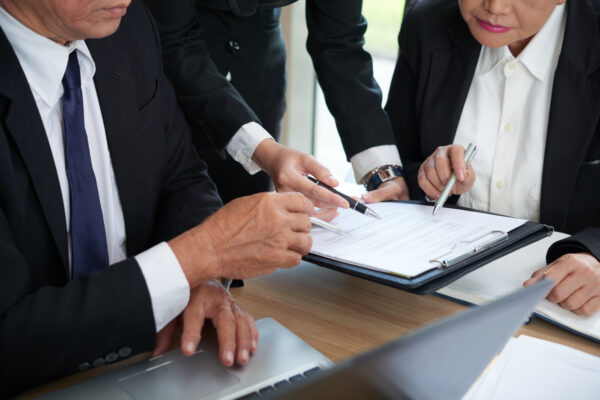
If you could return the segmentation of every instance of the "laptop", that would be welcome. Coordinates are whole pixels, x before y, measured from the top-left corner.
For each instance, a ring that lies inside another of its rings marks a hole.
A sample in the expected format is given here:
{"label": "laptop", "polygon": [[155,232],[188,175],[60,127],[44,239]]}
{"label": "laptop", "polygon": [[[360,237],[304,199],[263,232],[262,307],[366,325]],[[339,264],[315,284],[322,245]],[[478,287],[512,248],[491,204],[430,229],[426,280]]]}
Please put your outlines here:
{"label": "laptop", "polygon": [[273,319],[265,318],[256,322],[259,333],[259,348],[246,366],[227,368],[220,364],[216,342],[203,341],[194,356],[184,357],[178,348],[170,352],[47,395],[41,399],[71,399],[158,400],[263,398],[304,399],[362,398],[375,399],[457,399],[461,398],[507,341],[528,317],[534,307],[550,290],[552,283],[546,279],[538,283],[483,306],[459,313],[336,366],[328,359]]}

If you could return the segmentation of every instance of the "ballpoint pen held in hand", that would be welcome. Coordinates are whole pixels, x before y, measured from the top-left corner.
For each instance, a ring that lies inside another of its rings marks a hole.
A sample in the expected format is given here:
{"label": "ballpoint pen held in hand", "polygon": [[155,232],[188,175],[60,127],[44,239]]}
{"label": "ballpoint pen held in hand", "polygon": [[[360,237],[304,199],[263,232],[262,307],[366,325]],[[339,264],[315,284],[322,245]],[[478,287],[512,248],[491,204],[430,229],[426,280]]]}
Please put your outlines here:
{"label": "ballpoint pen held in hand", "polygon": [[371,216],[378,219],[382,218],[373,210],[362,203],[349,196],[344,194],[329,186],[321,182],[315,178],[311,176],[307,175],[307,178],[316,184],[322,187],[343,198],[349,203],[351,209],[353,209],[365,215]]}
{"label": "ballpoint pen held in hand", "polygon": [[[439,209],[439,208],[443,207],[449,196],[451,191],[454,186],[456,182],[456,176],[454,172],[451,175],[442,192],[436,201],[434,207],[433,212],[434,216]],[[477,150],[477,146],[472,143],[470,143],[467,148],[464,155],[465,161],[467,165],[467,170],[475,155]]]}

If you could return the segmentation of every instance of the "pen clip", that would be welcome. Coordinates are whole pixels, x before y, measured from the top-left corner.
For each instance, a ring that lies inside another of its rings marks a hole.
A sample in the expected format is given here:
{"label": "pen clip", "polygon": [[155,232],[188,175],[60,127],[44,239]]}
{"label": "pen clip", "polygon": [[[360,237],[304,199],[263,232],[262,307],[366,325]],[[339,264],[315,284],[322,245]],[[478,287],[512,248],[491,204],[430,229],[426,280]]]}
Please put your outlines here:
{"label": "pen clip", "polygon": [[478,146],[474,145],[474,148],[472,152],[469,156],[466,164],[466,168],[469,169],[472,162],[477,152],[477,147]]}

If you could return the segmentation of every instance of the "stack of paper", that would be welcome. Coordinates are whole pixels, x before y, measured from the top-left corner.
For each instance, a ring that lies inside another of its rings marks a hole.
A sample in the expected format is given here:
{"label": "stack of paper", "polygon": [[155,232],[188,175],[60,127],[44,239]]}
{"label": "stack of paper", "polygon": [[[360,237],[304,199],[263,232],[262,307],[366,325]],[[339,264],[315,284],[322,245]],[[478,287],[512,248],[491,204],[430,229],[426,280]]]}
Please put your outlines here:
{"label": "stack of paper", "polygon": [[440,260],[449,260],[468,253],[493,241],[497,238],[524,224],[526,220],[456,209],[444,208],[433,217],[431,206],[401,203],[378,203],[368,205],[382,217],[382,221],[363,215],[353,210],[342,210],[340,215],[332,223],[348,231],[348,235],[341,235],[315,226],[312,230],[313,244],[311,253],[357,266],[394,274],[410,278],[432,269],[440,267]]}
{"label": "stack of paper", "polygon": [[493,365],[469,391],[462,400],[468,400],[487,399],[485,400],[526,399],[562,400],[566,399],[591,400],[600,398],[600,358],[579,351],[566,346],[526,336],[521,336],[517,339],[511,339]]}

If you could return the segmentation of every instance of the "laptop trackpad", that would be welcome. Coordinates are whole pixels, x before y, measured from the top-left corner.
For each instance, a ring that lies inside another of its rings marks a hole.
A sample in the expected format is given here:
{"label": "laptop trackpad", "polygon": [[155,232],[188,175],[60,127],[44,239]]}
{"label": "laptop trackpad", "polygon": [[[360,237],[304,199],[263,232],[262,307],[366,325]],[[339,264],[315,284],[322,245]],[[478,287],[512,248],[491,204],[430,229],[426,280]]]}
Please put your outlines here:
{"label": "laptop trackpad", "polygon": [[213,356],[203,350],[190,357],[181,358],[164,365],[117,380],[119,384],[130,396],[137,400],[179,400],[202,397],[221,389],[239,382],[238,378],[232,374]]}

